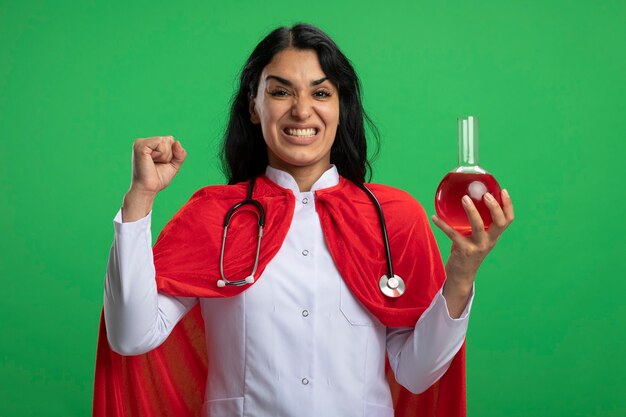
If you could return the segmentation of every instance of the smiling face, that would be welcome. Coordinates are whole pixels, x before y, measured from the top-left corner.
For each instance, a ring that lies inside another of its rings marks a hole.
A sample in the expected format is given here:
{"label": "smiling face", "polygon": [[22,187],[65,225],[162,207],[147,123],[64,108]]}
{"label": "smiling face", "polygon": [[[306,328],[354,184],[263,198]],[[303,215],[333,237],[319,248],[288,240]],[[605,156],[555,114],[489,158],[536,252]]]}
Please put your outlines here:
{"label": "smiling face", "polygon": [[269,165],[287,171],[295,177],[304,174],[308,177],[319,178],[330,166],[330,153],[335,137],[339,120],[339,103],[338,90],[323,72],[315,51],[289,48],[277,54],[262,72],[256,97],[250,99],[250,110],[252,123],[261,124],[263,136],[267,146]]}

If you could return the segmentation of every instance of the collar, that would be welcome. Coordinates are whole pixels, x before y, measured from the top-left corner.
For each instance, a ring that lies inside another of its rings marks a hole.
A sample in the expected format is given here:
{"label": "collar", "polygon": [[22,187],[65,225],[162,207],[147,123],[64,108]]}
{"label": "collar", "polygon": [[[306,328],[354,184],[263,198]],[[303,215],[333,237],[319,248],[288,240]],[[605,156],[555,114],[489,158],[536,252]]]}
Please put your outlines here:
{"label": "collar", "polygon": [[[289,189],[296,195],[302,194],[294,178],[288,172],[276,169],[270,166],[267,166],[265,173],[268,179],[269,179],[277,185],[284,188]],[[335,166],[331,164],[331,167],[323,173],[319,179],[312,185],[310,193],[323,189],[333,187],[339,184],[339,175]]]}

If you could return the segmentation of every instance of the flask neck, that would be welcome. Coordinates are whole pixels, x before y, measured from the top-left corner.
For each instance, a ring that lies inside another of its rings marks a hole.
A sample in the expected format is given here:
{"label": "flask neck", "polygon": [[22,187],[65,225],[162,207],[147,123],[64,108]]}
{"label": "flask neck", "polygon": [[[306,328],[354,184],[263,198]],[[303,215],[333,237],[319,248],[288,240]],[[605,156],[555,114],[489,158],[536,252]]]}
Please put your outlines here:
{"label": "flask neck", "polygon": [[472,116],[458,118],[458,168],[454,171],[459,172],[471,172],[484,171],[479,165],[479,143],[478,120],[476,117]]}

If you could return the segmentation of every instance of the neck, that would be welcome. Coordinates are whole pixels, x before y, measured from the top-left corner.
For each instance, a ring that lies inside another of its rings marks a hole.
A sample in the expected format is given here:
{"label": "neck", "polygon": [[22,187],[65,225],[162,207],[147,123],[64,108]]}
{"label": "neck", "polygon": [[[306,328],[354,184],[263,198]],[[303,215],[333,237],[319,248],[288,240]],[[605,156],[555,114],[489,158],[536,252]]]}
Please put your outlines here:
{"label": "neck", "polygon": [[306,192],[310,191],[313,185],[331,166],[329,162],[320,162],[316,164],[307,166],[295,166],[282,163],[282,161],[270,161],[269,165],[274,168],[287,172],[293,177],[297,184],[300,192]]}

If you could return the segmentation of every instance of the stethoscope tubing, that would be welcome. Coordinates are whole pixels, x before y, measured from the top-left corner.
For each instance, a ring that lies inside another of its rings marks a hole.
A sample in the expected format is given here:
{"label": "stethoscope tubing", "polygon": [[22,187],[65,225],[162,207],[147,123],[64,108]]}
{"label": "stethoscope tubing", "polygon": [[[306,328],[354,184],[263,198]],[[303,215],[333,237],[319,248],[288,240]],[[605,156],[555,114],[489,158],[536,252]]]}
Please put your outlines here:
{"label": "stethoscope tubing", "polygon": [[379,202],[373,193],[365,185],[361,183],[355,184],[364,191],[367,192],[366,193],[372,201],[377,210],[379,217],[381,232],[383,236],[383,241],[385,249],[388,273],[388,277],[394,277],[391,253],[388,236],[386,225],[382,208]]}
{"label": "stethoscope tubing", "polygon": [[[255,274],[257,270],[259,261],[261,243],[265,221],[265,211],[262,205],[256,200],[252,198],[255,180],[254,177],[249,183],[246,199],[236,204],[229,209],[225,217],[220,257],[220,269],[221,279],[216,282],[219,287],[230,286],[240,286],[253,283]],[[224,273],[224,257],[228,228],[232,217],[236,214],[238,209],[245,205],[253,205],[257,209],[255,212],[258,218],[258,225],[259,227],[255,260],[251,274],[244,279],[231,281],[227,279]],[[401,277],[394,275],[390,247],[386,225],[382,208],[379,202],[373,193],[362,183],[354,183],[366,193],[376,208],[378,214],[385,250],[387,265],[387,275],[383,275],[379,281],[379,286],[382,293],[388,297],[392,298],[396,298],[402,295],[405,290],[405,284]]]}
{"label": "stethoscope tubing", "polygon": [[[261,243],[265,221],[265,211],[262,205],[257,201],[252,198],[252,194],[255,180],[253,177],[248,187],[247,198],[231,207],[227,213],[223,225],[224,229],[220,254],[220,268],[221,280],[218,281],[218,286],[222,287],[227,285],[240,286],[254,282],[254,276],[258,267]],[[229,224],[233,216],[238,213],[238,209],[245,205],[252,205],[256,207],[255,213],[258,219],[258,234],[255,260],[251,274],[244,279],[231,281],[226,278],[224,272],[224,256]]]}

